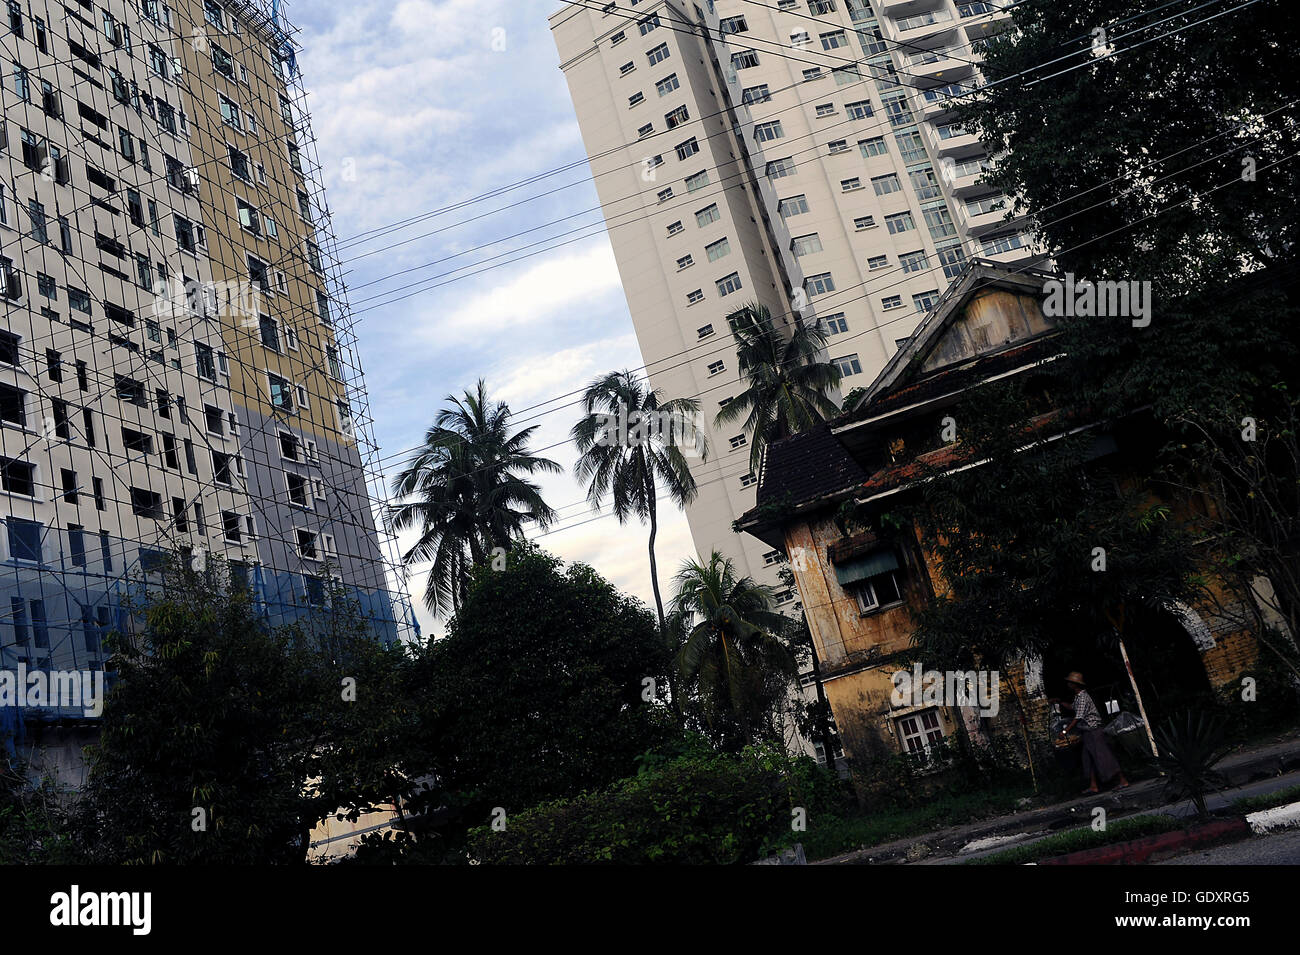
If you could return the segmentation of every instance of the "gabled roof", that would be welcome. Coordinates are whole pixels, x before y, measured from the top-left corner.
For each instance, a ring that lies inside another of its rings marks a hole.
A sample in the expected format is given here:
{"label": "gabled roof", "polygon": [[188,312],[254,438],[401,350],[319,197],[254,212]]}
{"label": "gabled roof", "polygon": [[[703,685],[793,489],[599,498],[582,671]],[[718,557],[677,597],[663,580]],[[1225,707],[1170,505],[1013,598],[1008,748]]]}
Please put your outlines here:
{"label": "gabled roof", "polygon": [[894,355],[848,414],[856,417],[856,412],[897,388],[915,373],[937,346],[943,334],[962,313],[972,296],[985,289],[995,286],[1037,296],[1042,295],[1044,283],[1053,277],[1053,273],[1036,269],[1011,269],[990,260],[972,259],[926,315],[911,335]]}

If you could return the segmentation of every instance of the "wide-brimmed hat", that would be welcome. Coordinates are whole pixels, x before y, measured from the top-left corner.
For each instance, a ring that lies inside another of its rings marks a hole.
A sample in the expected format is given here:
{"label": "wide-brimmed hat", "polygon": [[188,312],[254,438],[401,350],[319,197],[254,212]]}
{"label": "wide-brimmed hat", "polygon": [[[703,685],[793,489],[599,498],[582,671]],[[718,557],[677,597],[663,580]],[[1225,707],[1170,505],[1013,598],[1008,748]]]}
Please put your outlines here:
{"label": "wide-brimmed hat", "polygon": [[1071,671],[1065,678],[1065,682],[1068,684],[1074,684],[1086,688],[1086,684],[1082,675],[1079,671]]}

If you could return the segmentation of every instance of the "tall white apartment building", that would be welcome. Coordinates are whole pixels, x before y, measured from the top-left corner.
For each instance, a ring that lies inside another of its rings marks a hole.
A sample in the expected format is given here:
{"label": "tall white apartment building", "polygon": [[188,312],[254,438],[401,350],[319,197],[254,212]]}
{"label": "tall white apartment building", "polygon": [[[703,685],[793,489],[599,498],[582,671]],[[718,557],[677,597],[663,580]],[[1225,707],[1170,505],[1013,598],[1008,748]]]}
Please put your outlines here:
{"label": "tall white apartment building", "polygon": [[697,550],[716,548],[734,558],[740,572],[776,586],[781,555],[732,532],[731,521],[753,506],[757,478],[749,466],[750,448],[739,424],[716,428],[712,417],[742,388],[726,316],[748,301],[759,301],[787,325],[799,309],[805,321],[818,321],[828,336],[829,357],[843,372],[842,393],[868,384],[972,255],[1011,263],[1032,257],[1023,223],[1008,222],[1001,195],[978,182],[988,164],[985,148],[953,120],[954,98],[980,81],[979,44],[1008,25],[1007,14],[991,3],[944,0],[720,0],[699,4],[677,0],[566,1],[550,19],[649,377],[668,396],[698,396],[708,425],[711,459],[694,471],[702,491],[687,513]]}

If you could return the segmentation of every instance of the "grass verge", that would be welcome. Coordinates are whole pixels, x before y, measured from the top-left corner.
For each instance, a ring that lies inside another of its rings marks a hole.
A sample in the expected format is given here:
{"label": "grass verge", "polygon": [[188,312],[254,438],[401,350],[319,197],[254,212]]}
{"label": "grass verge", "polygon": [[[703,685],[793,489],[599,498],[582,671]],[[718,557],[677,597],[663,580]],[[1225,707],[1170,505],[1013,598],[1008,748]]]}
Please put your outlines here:
{"label": "grass verge", "polygon": [[1167,816],[1156,814],[1119,819],[1108,825],[1104,831],[1096,831],[1089,827],[1061,832],[1029,844],[1017,846],[964,862],[969,865],[1002,865],[1023,864],[1082,850],[1116,843],[1183,828],[1186,822]]}
{"label": "grass verge", "polygon": [[1231,803],[1233,810],[1243,815],[1253,812],[1274,808],[1292,803],[1300,800],[1300,785],[1295,785],[1275,792],[1240,798],[1235,800]]}

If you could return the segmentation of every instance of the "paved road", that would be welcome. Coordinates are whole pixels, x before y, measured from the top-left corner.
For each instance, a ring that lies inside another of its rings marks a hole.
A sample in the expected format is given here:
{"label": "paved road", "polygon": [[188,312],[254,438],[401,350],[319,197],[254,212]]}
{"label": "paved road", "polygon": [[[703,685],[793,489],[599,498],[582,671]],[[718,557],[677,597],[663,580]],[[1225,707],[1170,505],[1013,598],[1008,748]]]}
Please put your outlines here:
{"label": "paved road", "polygon": [[1195,851],[1158,863],[1160,865],[1300,865],[1300,829],[1289,829],[1270,835],[1256,836],[1241,842],[1206,850]]}

